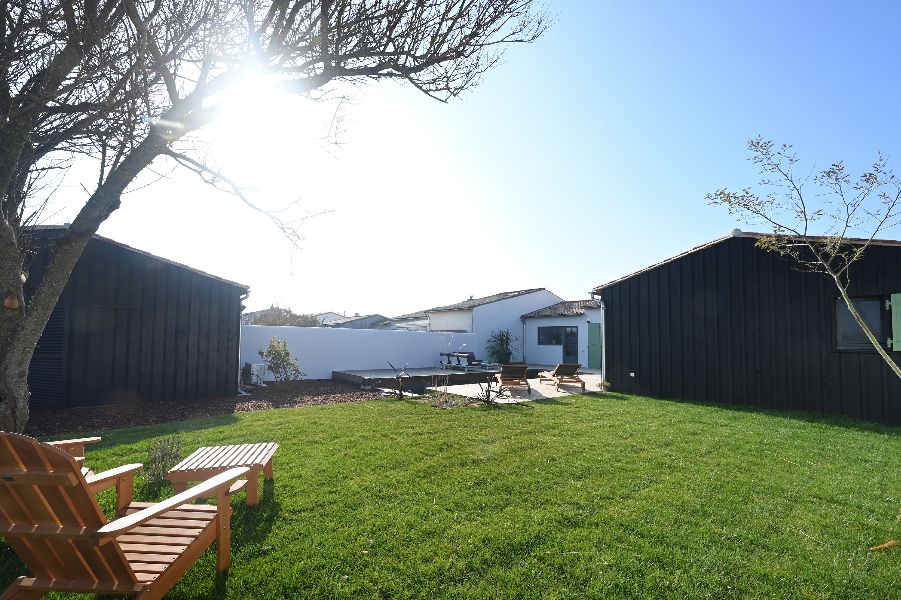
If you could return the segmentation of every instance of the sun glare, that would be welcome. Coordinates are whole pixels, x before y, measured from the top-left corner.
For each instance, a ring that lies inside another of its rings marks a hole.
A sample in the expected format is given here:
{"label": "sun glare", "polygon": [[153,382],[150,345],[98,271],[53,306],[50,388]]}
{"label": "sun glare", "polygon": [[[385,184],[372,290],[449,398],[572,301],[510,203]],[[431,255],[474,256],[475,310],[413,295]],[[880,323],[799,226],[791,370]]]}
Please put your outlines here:
{"label": "sun glare", "polygon": [[304,171],[329,157],[326,148],[328,141],[327,121],[323,119],[323,107],[308,99],[273,90],[255,81],[250,81],[231,92],[225,100],[227,106],[224,116],[209,133],[210,156],[223,171],[240,183],[260,192],[258,200],[272,207],[295,200],[284,196],[297,192],[297,177]]}

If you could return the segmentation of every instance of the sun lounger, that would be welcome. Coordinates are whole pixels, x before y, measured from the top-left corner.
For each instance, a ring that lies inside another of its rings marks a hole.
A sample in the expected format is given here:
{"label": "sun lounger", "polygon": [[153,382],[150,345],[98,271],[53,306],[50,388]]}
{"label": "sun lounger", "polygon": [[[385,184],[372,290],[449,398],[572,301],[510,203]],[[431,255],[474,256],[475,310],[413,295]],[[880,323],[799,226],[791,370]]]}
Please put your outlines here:
{"label": "sun lounger", "polygon": [[580,385],[583,393],[585,392],[585,382],[575,374],[583,365],[575,363],[563,363],[557,365],[553,371],[544,371],[539,373],[539,381],[544,383],[550,381],[554,382],[559,392],[561,384],[573,384]]}
{"label": "sun lounger", "polygon": [[503,364],[501,367],[501,372],[495,375],[496,381],[502,386],[512,389],[524,387],[528,390],[529,396],[531,393],[531,388],[527,378],[527,372],[528,368],[526,364],[514,363],[512,364]]}

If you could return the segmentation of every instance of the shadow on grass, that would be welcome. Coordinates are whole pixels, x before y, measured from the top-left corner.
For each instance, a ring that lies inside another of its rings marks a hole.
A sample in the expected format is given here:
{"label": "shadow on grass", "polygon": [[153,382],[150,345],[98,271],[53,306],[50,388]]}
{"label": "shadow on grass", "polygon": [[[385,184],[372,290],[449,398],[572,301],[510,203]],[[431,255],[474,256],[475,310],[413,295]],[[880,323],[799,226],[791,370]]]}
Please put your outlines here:
{"label": "shadow on grass", "polygon": [[[245,550],[256,554],[265,553],[266,549],[264,544],[281,512],[281,504],[275,499],[274,490],[274,480],[264,480],[260,490],[259,503],[254,507],[247,506],[245,501],[239,504],[233,503],[233,513],[231,523],[231,538],[232,562],[240,559],[240,553]],[[214,598],[225,597],[227,592],[228,572],[217,575],[214,585]]]}
{"label": "shadow on grass", "polygon": [[[115,443],[108,443],[104,440],[89,447],[90,450],[101,449],[117,445],[141,442],[151,438],[186,433],[227,426],[238,423],[238,414],[232,413],[208,417],[204,417],[192,419],[143,424],[126,428],[79,432],[77,437],[97,436],[101,437],[115,433]],[[59,434],[40,439],[46,441],[58,439],[69,439],[72,435]]]}
{"label": "shadow on grass", "polygon": [[587,392],[581,395],[593,398],[604,400],[617,400],[622,401],[630,399],[630,396],[621,393],[613,392],[596,392]]}
{"label": "shadow on grass", "polygon": [[569,404],[569,403],[562,401],[561,398],[566,398],[566,396],[561,397],[546,397],[538,398],[533,401],[534,404],[543,405],[558,405],[565,406]]}
{"label": "shadow on grass", "polygon": [[[639,397],[680,404],[702,406],[718,409],[727,412],[759,414],[773,417],[806,422],[811,424],[828,425],[869,433],[877,433],[894,436],[901,436],[901,425],[891,425],[864,420],[848,416],[824,414],[801,411],[781,410],[764,407],[748,405],[739,405],[668,398],[635,395],[634,397]],[[608,393],[603,396],[614,396]],[[630,396],[622,396],[624,400]]]}
{"label": "shadow on grass", "polygon": [[13,550],[4,541],[0,541],[0,595],[18,577],[26,574],[26,568],[23,562]]}
{"label": "shadow on grass", "polygon": [[538,398],[533,403],[545,405],[560,405],[567,406],[571,404],[565,400],[581,396],[594,399],[603,400],[627,401],[631,397],[623,394],[609,392],[605,393],[595,392],[586,392],[584,393],[574,393],[562,396]]}

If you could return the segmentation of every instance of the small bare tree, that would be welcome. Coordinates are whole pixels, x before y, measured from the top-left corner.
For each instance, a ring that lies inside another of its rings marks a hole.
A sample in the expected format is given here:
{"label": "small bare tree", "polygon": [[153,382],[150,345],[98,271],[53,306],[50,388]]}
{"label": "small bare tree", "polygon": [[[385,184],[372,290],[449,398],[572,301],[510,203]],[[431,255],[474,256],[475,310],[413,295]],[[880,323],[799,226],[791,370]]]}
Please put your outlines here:
{"label": "small bare tree", "polygon": [[319,327],[323,324],[313,314],[300,314],[294,313],[290,308],[283,308],[273,305],[268,308],[254,313],[242,315],[241,322],[245,325],[276,326],[315,327]]}
{"label": "small bare tree", "polygon": [[[750,160],[759,167],[761,178],[757,189],[745,188],[738,192],[719,189],[707,195],[708,203],[723,206],[749,223],[766,225],[772,233],[758,238],[757,246],[790,259],[799,269],[824,274],[832,280],[849,311],[875,349],[896,375],[901,379],[901,367],[891,357],[855,306],[848,292],[853,265],[860,260],[873,240],[901,222],[901,184],[882,156],[878,154],[869,171],[853,180],[841,161],[820,172],[800,175],[795,171],[799,161],[790,145],[778,145],[761,137],[749,140]],[[816,192],[807,192],[811,182]]]}
{"label": "small bare tree", "polygon": [[[545,17],[533,6],[540,0],[45,0],[9,0],[3,4],[0,30],[0,294],[5,299],[0,314],[0,429],[22,431],[28,419],[27,373],[34,348],[79,256],[100,225],[119,207],[122,193],[158,158],[188,168],[211,184],[246,198],[233,182],[204,163],[196,148],[195,133],[214,122],[225,110],[225,91],[247,79],[316,99],[340,82],[357,83],[387,79],[407,82],[429,96],[445,101],[472,87],[510,44],[533,41],[546,29]],[[55,240],[53,254],[32,298],[22,297],[28,250],[27,225],[36,221],[55,183],[80,176],[72,167],[73,157],[84,157],[96,164],[96,178],[79,182],[88,194],[68,229]],[[292,226],[271,218],[290,237],[295,236]]]}

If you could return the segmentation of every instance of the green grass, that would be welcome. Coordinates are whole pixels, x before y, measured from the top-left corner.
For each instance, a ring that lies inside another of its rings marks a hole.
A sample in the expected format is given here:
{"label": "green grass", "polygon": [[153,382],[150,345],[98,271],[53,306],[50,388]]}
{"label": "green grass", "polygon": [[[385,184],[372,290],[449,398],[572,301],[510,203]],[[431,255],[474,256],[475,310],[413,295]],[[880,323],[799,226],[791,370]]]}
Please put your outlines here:
{"label": "green grass", "polygon": [[[143,459],[149,439],[181,430],[187,450],[202,445],[277,440],[275,486],[266,486],[260,506],[249,510],[238,495],[233,527],[233,562],[228,577],[216,583],[214,551],[209,551],[170,593],[173,598],[409,598],[727,598],[895,598],[901,578],[901,549],[869,553],[866,547],[901,537],[901,430],[613,395],[587,395],[510,407],[439,410],[423,404],[393,400],[269,411],[105,432],[102,446],[89,452],[89,463],[96,470]],[[25,570],[8,548],[0,544],[0,586]]]}

